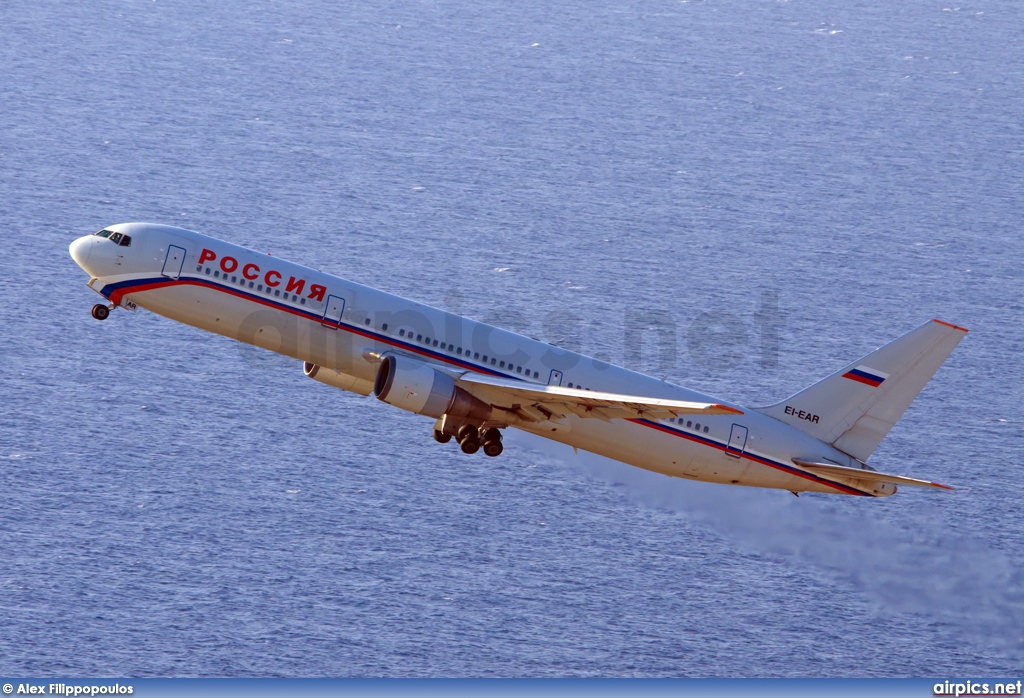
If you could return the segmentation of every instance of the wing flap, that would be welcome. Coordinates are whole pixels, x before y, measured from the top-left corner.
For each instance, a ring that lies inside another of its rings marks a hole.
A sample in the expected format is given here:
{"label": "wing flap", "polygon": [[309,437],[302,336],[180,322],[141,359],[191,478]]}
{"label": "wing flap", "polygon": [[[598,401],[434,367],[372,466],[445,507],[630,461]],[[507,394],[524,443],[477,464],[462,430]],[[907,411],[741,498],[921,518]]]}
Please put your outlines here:
{"label": "wing flap", "polygon": [[801,468],[816,474],[836,476],[869,482],[885,482],[912,486],[952,490],[952,487],[932,482],[903,476],[891,475],[871,470],[866,470],[826,463],[811,461],[799,458],[792,458],[793,462]]}
{"label": "wing flap", "polygon": [[574,414],[582,418],[594,418],[602,420],[640,418],[656,420],[669,419],[686,414],[744,414],[741,410],[723,404],[675,400],[618,394],[554,386],[547,386],[493,377],[475,373],[466,373],[457,381],[462,387],[493,406],[525,416],[533,422]]}

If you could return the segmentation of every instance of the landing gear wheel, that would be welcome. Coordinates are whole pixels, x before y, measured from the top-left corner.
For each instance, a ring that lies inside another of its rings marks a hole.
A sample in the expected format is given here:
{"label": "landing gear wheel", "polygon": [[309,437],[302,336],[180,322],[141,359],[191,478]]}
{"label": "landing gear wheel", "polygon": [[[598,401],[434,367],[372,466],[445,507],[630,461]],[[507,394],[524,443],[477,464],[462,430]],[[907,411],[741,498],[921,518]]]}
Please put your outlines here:
{"label": "landing gear wheel", "polygon": [[492,427],[485,431],[481,439],[486,442],[489,441],[501,441],[502,437],[500,430],[496,428]]}
{"label": "landing gear wheel", "polygon": [[474,438],[467,438],[460,443],[460,447],[463,452],[467,454],[474,454],[479,450],[480,446],[479,442]]}
{"label": "landing gear wheel", "polygon": [[447,443],[451,441],[452,437],[450,434],[447,434],[437,430],[433,430],[433,435],[435,440],[440,443]]}
{"label": "landing gear wheel", "polygon": [[490,457],[495,457],[499,455],[503,452],[503,446],[501,440],[489,440],[484,443],[483,448],[485,454]]}
{"label": "landing gear wheel", "polygon": [[468,439],[477,440],[478,438],[479,431],[476,426],[468,424],[463,424],[457,431],[457,440],[461,443]]}
{"label": "landing gear wheel", "polygon": [[97,304],[92,307],[91,313],[92,317],[96,319],[101,321],[107,319],[110,313],[109,308],[105,305],[101,304]]}

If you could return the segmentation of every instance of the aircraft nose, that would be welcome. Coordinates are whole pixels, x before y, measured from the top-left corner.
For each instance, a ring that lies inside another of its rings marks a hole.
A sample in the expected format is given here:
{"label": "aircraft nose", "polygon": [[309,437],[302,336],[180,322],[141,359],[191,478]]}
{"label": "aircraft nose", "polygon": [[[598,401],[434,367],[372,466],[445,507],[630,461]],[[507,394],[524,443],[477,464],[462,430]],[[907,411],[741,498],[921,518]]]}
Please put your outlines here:
{"label": "aircraft nose", "polygon": [[94,242],[92,239],[93,236],[85,236],[75,240],[70,244],[69,249],[70,254],[73,259],[83,270],[88,271],[87,264]]}

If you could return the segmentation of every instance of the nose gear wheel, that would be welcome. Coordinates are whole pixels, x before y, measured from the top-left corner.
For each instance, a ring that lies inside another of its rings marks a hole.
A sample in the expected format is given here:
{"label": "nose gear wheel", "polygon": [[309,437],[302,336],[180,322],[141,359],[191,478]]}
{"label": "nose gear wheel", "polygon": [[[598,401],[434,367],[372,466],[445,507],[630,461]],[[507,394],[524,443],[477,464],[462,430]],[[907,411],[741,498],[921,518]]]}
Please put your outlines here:
{"label": "nose gear wheel", "polygon": [[109,316],[111,308],[103,304],[97,304],[92,307],[91,312],[92,317],[101,321],[107,319]]}

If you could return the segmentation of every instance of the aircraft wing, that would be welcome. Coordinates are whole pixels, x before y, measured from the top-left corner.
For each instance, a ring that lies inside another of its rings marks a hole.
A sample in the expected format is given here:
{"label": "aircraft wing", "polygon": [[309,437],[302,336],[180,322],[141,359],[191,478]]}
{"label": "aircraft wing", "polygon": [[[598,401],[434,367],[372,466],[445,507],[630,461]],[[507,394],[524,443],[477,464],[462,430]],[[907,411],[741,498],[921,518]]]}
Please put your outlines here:
{"label": "aircraft wing", "polygon": [[480,399],[495,407],[515,414],[526,421],[541,422],[574,414],[582,418],[595,418],[603,420],[639,418],[652,420],[669,419],[686,414],[742,414],[742,411],[722,404],[672,400],[535,384],[498,378],[470,372],[463,375],[458,381],[459,385]]}
{"label": "aircraft wing", "polygon": [[885,474],[872,470],[865,470],[847,467],[829,463],[821,463],[794,457],[793,462],[802,469],[818,474],[844,477],[869,482],[886,482],[903,485],[951,490],[952,487],[928,481],[901,476]]}

